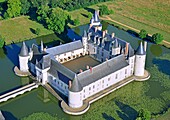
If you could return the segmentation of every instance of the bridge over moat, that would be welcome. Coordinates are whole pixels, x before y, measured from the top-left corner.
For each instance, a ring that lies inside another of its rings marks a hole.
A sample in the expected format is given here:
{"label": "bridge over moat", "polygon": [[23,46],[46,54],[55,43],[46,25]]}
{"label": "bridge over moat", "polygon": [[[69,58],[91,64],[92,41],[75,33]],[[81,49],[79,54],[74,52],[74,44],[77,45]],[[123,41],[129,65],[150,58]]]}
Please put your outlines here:
{"label": "bridge over moat", "polygon": [[32,84],[29,84],[20,88],[17,89],[4,94],[0,96],[0,103],[3,102],[4,102],[12,98],[14,98],[19,95],[23,94],[28,91],[30,91],[35,88],[38,88],[39,85],[35,83],[30,83]]}

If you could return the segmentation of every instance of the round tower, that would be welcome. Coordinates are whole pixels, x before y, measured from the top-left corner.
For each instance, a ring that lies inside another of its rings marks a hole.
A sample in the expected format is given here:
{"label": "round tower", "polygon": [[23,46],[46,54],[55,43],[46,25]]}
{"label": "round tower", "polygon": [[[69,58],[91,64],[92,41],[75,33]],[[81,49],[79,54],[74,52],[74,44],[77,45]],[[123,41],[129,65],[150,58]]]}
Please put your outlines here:
{"label": "round tower", "polygon": [[28,72],[28,68],[29,70],[28,65],[28,61],[30,57],[28,51],[28,49],[25,43],[26,42],[23,42],[19,56],[19,65],[20,71],[24,72]]}
{"label": "round tower", "polygon": [[137,49],[135,57],[135,64],[134,75],[137,76],[144,76],[145,65],[146,53],[143,46],[142,41]]}
{"label": "round tower", "polygon": [[76,73],[75,76],[71,84],[71,86],[69,90],[68,99],[68,103],[70,107],[74,108],[78,108],[82,106],[83,105],[82,92],[83,88],[80,83],[78,79],[77,78]]}

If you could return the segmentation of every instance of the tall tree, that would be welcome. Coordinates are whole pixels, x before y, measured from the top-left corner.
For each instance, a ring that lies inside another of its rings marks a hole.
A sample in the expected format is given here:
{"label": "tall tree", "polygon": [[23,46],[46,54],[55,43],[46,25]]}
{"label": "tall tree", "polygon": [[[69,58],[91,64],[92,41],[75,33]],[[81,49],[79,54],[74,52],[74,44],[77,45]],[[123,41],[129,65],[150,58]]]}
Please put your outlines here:
{"label": "tall tree", "polygon": [[164,38],[162,34],[158,33],[154,34],[152,36],[152,42],[156,42],[154,43],[159,44],[163,41]]}
{"label": "tall tree", "polygon": [[7,13],[10,18],[15,17],[20,15],[21,9],[21,4],[20,0],[8,0],[7,2],[8,10],[7,8]]}
{"label": "tall tree", "polygon": [[147,34],[146,30],[142,29],[141,31],[140,29],[139,37],[142,39],[146,38]]}
{"label": "tall tree", "polygon": [[31,5],[29,1],[27,0],[21,0],[21,14],[27,14],[29,11]]}
{"label": "tall tree", "polygon": [[62,8],[56,7],[58,8],[53,9],[48,18],[46,18],[46,22],[48,29],[55,31],[55,32],[61,34],[59,33],[63,32],[66,25],[68,21],[68,12],[61,9]]}

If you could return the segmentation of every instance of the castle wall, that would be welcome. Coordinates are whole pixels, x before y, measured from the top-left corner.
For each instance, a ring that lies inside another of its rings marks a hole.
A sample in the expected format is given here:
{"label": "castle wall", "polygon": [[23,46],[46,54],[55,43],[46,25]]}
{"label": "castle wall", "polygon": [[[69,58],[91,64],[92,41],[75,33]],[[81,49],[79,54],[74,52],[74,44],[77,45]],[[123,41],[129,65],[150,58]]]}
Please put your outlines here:
{"label": "castle wall", "polygon": [[132,75],[130,71],[131,67],[130,69],[130,65],[126,67],[111,74],[100,79],[93,83],[89,84],[89,85],[84,87],[83,89],[82,96],[83,100],[103,90],[116,83],[119,82],[124,79]]}
{"label": "castle wall", "polygon": [[55,77],[50,74],[48,74],[48,80],[49,84],[59,91],[66,96],[68,96],[68,85],[65,83],[61,81],[63,80],[59,80],[61,79]]}

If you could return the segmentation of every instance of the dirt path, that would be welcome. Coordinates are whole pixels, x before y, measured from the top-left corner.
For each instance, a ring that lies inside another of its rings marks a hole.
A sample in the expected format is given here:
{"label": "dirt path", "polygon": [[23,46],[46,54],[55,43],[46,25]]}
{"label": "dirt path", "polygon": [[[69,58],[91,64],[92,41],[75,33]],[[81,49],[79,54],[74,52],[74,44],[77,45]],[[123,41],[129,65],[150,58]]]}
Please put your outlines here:
{"label": "dirt path", "polygon": [[[141,31],[137,29],[122,23],[112,19],[108,16],[104,16],[106,17],[101,17],[102,20],[108,20],[118,24],[122,26],[126,27],[139,33]],[[165,40],[163,40],[163,43],[170,45],[170,42],[169,42]],[[151,37],[152,35],[153,34],[149,34],[147,35]]]}

